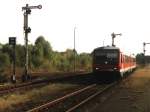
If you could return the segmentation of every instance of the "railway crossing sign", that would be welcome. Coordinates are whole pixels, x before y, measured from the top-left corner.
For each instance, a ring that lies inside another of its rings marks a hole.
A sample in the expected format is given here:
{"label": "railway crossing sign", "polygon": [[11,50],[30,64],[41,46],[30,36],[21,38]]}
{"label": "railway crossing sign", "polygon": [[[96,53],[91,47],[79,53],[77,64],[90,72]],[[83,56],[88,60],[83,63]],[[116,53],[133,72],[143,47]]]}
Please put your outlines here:
{"label": "railway crossing sign", "polygon": [[9,37],[9,45],[16,45],[16,37]]}

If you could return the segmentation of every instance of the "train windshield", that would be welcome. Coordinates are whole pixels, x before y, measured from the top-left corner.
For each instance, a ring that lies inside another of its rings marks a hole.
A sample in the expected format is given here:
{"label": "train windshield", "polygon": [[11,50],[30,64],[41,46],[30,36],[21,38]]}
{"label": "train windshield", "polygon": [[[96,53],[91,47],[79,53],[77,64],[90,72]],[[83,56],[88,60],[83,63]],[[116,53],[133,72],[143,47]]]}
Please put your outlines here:
{"label": "train windshield", "polygon": [[96,51],[95,54],[95,59],[94,60],[96,64],[117,64],[119,60],[119,52],[118,51],[114,51],[108,50],[104,51],[100,50],[101,51]]}

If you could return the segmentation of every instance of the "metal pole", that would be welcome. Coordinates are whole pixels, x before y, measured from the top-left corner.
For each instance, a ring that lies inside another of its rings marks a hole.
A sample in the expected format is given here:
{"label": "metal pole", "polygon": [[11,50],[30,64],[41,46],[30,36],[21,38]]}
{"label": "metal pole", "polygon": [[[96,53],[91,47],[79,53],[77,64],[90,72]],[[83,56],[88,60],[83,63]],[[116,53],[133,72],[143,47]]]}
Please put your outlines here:
{"label": "metal pole", "polygon": [[145,47],[148,43],[149,45],[150,43],[143,42],[143,48],[144,56],[146,51],[145,49]]}
{"label": "metal pole", "polygon": [[15,76],[16,72],[15,70],[16,62],[16,51],[15,53],[16,49],[15,51],[16,43],[16,37],[9,37],[9,45],[13,46],[12,47],[12,51],[13,65],[13,72],[11,76],[11,81],[12,83],[16,83],[16,74]]}
{"label": "metal pole", "polygon": [[145,47],[146,43],[144,41],[143,45],[143,49],[144,55],[145,57],[145,50],[146,52]]}
{"label": "metal pole", "polygon": [[28,72],[28,62],[29,64],[28,59],[28,33],[32,32],[31,31],[30,27],[28,27],[28,14],[32,13],[31,12],[31,9],[41,9],[42,7],[42,5],[34,6],[29,6],[27,3],[25,7],[22,7],[22,10],[24,10],[24,25],[23,30],[24,28],[25,38],[24,36],[25,40],[25,69],[24,73],[22,77],[22,80],[25,81],[29,79],[30,77],[29,73]]}
{"label": "metal pole", "polygon": [[74,27],[74,74],[76,70],[75,71],[76,60],[76,56],[75,43],[75,33],[76,27]]}
{"label": "metal pole", "polygon": [[13,73],[11,81],[12,79],[12,83],[16,83],[16,74],[15,76],[16,72],[15,70],[16,62],[15,50],[15,46],[16,46],[14,43],[13,48]]}
{"label": "metal pole", "polygon": [[30,27],[28,27],[28,14],[32,13],[31,12],[30,8],[29,7],[27,3],[25,8],[24,6],[24,11],[25,9],[24,14],[24,27],[23,27],[25,35],[24,40],[25,38],[25,69],[24,73],[22,77],[22,81],[25,81],[29,79],[30,77],[28,71],[28,33],[32,32],[31,31]]}
{"label": "metal pole", "polygon": [[121,34],[115,34],[113,33],[111,34],[112,38],[112,46],[116,47],[115,46],[114,42],[114,38],[118,35],[122,36],[121,35],[123,34],[119,33]]}
{"label": "metal pole", "polygon": [[[24,13],[24,26],[25,40],[25,73],[23,77],[24,82],[26,79],[27,81],[28,74],[29,76],[28,71],[28,33],[30,32],[27,32],[28,26],[28,14],[26,10]],[[26,4],[26,7],[28,7],[28,4]],[[28,10],[28,9],[27,8],[27,10]]]}
{"label": "metal pole", "polygon": [[112,38],[112,46],[116,46],[114,44],[114,40],[115,36],[113,37]]}
{"label": "metal pole", "polygon": [[117,36],[113,33],[111,34],[112,38],[112,46],[116,46],[114,44],[114,38]]}

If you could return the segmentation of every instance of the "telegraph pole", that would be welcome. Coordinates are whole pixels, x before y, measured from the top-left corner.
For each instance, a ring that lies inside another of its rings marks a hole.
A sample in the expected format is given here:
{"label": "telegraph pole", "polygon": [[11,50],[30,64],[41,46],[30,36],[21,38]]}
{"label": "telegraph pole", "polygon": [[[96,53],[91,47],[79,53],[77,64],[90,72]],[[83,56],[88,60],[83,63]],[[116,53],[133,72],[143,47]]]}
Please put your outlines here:
{"label": "telegraph pole", "polygon": [[74,27],[74,74],[76,70],[75,71],[76,59],[76,53],[75,46],[76,48],[75,43],[76,45],[75,41],[75,38],[76,34],[75,36],[76,31],[75,33],[76,27]]}
{"label": "telegraph pole", "polygon": [[25,7],[22,7],[22,9],[24,12],[23,16],[24,14],[24,27],[23,28],[24,32],[25,36],[24,34],[25,38],[24,36],[25,42],[25,69],[24,73],[22,77],[22,80],[23,82],[29,79],[30,77],[28,71],[28,33],[32,32],[31,31],[31,29],[32,28],[28,27],[28,15],[31,14],[31,9],[41,9],[42,7],[42,5],[34,6],[29,6],[27,3]]}
{"label": "telegraph pole", "polygon": [[114,42],[114,38],[117,36],[121,36],[123,34],[119,33],[121,34],[114,34],[114,32],[111,34],[112,38],[112,46],[114,46],[115,48]]}

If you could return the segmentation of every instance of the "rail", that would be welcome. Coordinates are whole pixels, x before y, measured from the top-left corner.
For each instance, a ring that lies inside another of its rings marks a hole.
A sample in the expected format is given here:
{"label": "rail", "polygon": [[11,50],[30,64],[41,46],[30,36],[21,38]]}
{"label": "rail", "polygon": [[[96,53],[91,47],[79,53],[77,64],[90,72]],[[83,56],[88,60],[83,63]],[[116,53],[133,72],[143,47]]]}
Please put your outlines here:
{"label": "rail", "polygon": [[[53,107],[55,106],[53,105],[57,106],[55,105],[64,101],[68,98],[70,98],[74,96],[79,95],[84,92],[93,88],[97,86],[97,84],[93,84],[91,85],[90,85],[84,88],[78,90],[74,92],[68,94],[64,96],[49,102],[39,106],[27,111],[28,112],[39,112],[43,111],[47,109],[49,109]],[[104,88],[97,92],[91,95],[80,102],[72,107],[65,112],[70,112],[74,111],[79,107],[86,103],[98,95],[102,94],[104,92],[110,88],[117,84],[117,82],[115,82],[113,83],[108,85],[104,87]]]}

